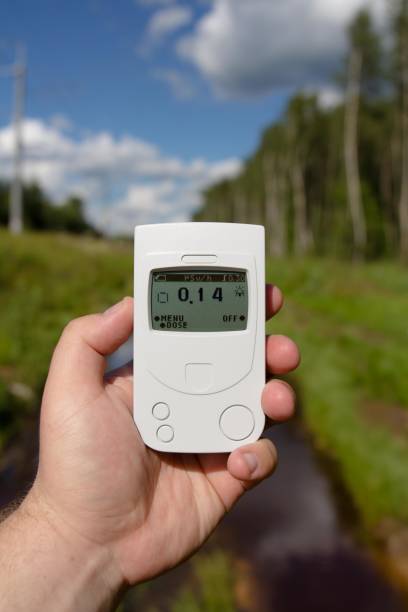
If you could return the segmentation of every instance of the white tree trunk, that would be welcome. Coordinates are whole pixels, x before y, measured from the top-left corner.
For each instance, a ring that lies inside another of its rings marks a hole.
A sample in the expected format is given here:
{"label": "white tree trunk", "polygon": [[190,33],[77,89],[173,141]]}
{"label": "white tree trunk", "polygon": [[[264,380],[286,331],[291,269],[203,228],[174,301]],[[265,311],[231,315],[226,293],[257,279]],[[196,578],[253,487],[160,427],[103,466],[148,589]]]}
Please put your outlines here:
{"label": "white tree trunk", "polygon": [[236,223],[247,223],[248,221],[247,214],[247,210],[246,199],[239,186],[234,188],[233,197],[233,221]]}
{"label": "white tree trunk", "polygon": [[306,195],[303,171],[299,160],[295,158],[292,164],[292,181],[294,212],[294,250],[297,255],[303,255],[307,253],[312,246],[313,242],[312,236],[309,227],[307,216],[307,210]]}
{"label": "white tree trunk", "polygon": [[401,160],[402,164],[401,171],[401,182],[399,203],[398,207],[400,239],[400,252],[401,256],[404,260],[408,260],[408,41],[403,41],[401,52],[401,63],[402,73],[401,77],[402,85],[402,120],[401,125],[402,129],[401,140]]}
{"label": "white tree trunk", "polygon": [[269,253],[272,257],[280,257],[284,255],[286,243],[284,231],[286,231],[285,225],[283,221],[283,209],[282,195],[280,187],[281,183],[281,177],[279,177],[279,170],[272,155],[263,159],[263,171],[265,198],[265,222],[269,238],[269,243],[267,249]]}
{"label": "white tree trunk", "polygon": [[350,59],[349,66],[348,83],[345,107],[344,146],[344,153],[348,202],[353,231],[354,255],[357,259],[363,257],[367,241],[367,234],[365,217],[361,199],[361,193],[358,158],[358,119],[360,92],[360,84],[362,64],[362,57],[360,51],[353,49]]}

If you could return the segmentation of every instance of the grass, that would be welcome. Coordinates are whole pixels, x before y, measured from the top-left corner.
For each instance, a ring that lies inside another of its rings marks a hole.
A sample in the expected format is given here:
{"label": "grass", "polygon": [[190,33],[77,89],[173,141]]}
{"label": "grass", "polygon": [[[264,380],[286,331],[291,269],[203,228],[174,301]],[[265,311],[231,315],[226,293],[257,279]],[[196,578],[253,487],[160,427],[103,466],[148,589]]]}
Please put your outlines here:
{"label": "grass", "polygon": [[304,418],[318,445],[336,461],[345,484],[351,493],[367,527],[372,530],[385,518],[392,518],[405,523],[408,519],[408,436],[398,435],[385,424],[364,414],[363,407],[380,401],[386,405],[397,406],[402,414],[408,409],[408,353],[406,346],[408,339],[408,276],[406,268],[390,262],[353,266],[349,264],[330,261],[313,260],[300,262],[288,260],[284,262],[270,262],[267,275],[286,292],[287,306],[275,321],[270,324],[269,330],[293,336],[301,346],[303,361],[297,377]]}
{"label": "grass", "polygon": [[[14,431],[27,409],[37,409],[43,383],[46,377],[52,351],[63,328],[71,318],[88,313],[102,310],[126,294],[132,294],[132,262],[129,248],[94,240],[68,237],[62,235],[26,234],[21,237],[14,237],[1,230],[0,238],[0,443],[5,441]],[[10,391],[11,382],[23,383],[32,391],[33,401],[28,406]]]}
{"label": "grass", "polygon": [[193,565],[195,588],[191,587],[184,588],[175,598],[170,607],[170,612],[235,612],[237,609],[234,593],[234,584],[237,577],[231,560],[223,551],[215,551],[205,555],[197,555],[193,561]]}
{"label": "grass", "polygon": [[238,604],[240,589],[246,586],[247,577],[236,561],[230,555],[220,548],[214,548],[205,551],[201,550],[183,564],[183,573],[174,579],[170,593],[166,576],[160,576],[151,581],[138,585],[130,590],[116,612],[129,612],[135,610],[142,610],[146,612],[158,612],[163,609],[172,612],[235,612],[240,608]]}
{"label": "grass", "polygon": [[[404,522],[408,521],[408,436],[398,435],[382,422],[368,418],[362,407],[379,401],[405,412],[408,405],[408,272],[403,266],[390,262],[354,265],[326,260],[290,260],[269,262],[268,278],[280,286],[286,294],[286,307],[269,325],[269,332],[290,334],[300,345],[304,359],[295,379],[300,394],[304,419],[318,446],[336,460],[343,478],[368,528],[372,529],[383,519],[389,517]],[[64,325],[74,316],[101,310],[132,291],[132,260],[130,247],[114,243],[55,235],[26,234],[22,237],[11,237],[2,230],[0,239],[0,445],[22,424],[27,410],[37,410],[52,350]],[[32,392],[34,397],[27,403],[12,391],[14,382],[24,383]]]}

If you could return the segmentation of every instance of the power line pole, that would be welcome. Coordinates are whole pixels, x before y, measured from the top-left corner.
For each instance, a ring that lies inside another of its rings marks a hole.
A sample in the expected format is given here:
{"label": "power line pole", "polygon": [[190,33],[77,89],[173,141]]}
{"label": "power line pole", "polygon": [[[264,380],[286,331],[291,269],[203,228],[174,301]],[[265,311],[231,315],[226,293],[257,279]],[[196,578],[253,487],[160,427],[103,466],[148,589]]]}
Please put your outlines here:
{"label": "power line pole", "polygon": [[14,140],[14,168],[13,177],[10,190],[9,227],[10,232],[16,234],[20,234],[23,229],[22,179],[23,153],[23,130],[22,125],[24,114],[25,91],[26,77],[26,65],[25,50],[22,46],[18,46],[16,54],[16,61],[12,69],[12,74],[14,78],[14,105],[13,118]]}

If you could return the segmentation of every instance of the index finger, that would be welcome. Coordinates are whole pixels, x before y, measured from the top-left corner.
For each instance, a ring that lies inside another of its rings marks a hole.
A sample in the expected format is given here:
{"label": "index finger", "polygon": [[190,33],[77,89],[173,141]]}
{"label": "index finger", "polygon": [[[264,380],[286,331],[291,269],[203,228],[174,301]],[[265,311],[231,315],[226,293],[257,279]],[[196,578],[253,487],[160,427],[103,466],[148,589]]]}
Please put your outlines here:
{"label": "index finger", "polygon": [[283,295],[280,289],[276,286],[272,284],[267,284],[265,289],[266,311],[266,319],[268,320],[278,312],[281,308],[283,304]]}

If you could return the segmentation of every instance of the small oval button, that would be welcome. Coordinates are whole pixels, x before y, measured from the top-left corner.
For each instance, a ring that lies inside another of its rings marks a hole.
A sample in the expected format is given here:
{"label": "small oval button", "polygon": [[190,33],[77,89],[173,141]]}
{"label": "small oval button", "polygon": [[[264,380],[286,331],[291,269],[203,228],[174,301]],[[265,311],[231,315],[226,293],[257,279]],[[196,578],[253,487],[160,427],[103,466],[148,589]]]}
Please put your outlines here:
{"label": "small oval button", "polygon": [[158,428],[156,434],[159,440],[166,443],[171,441],[174,437],[174,431],[172,427],[168,425],[163,425]]}
{"label": "small oval button", "polygon": [[183,255],[181,259],[183,264],[203,264],[210,263],[212,264],[217,262],[217,256],[212,254],[187,254]]}
{"label": "small oval button", "polygon": [[162,402],[158,402],[160,403],[157,403],[153,406],[152,411],[154,417],[159,420],[164,420],[168,418],[170,413],[170,411],[169,407],[166,403]]}

